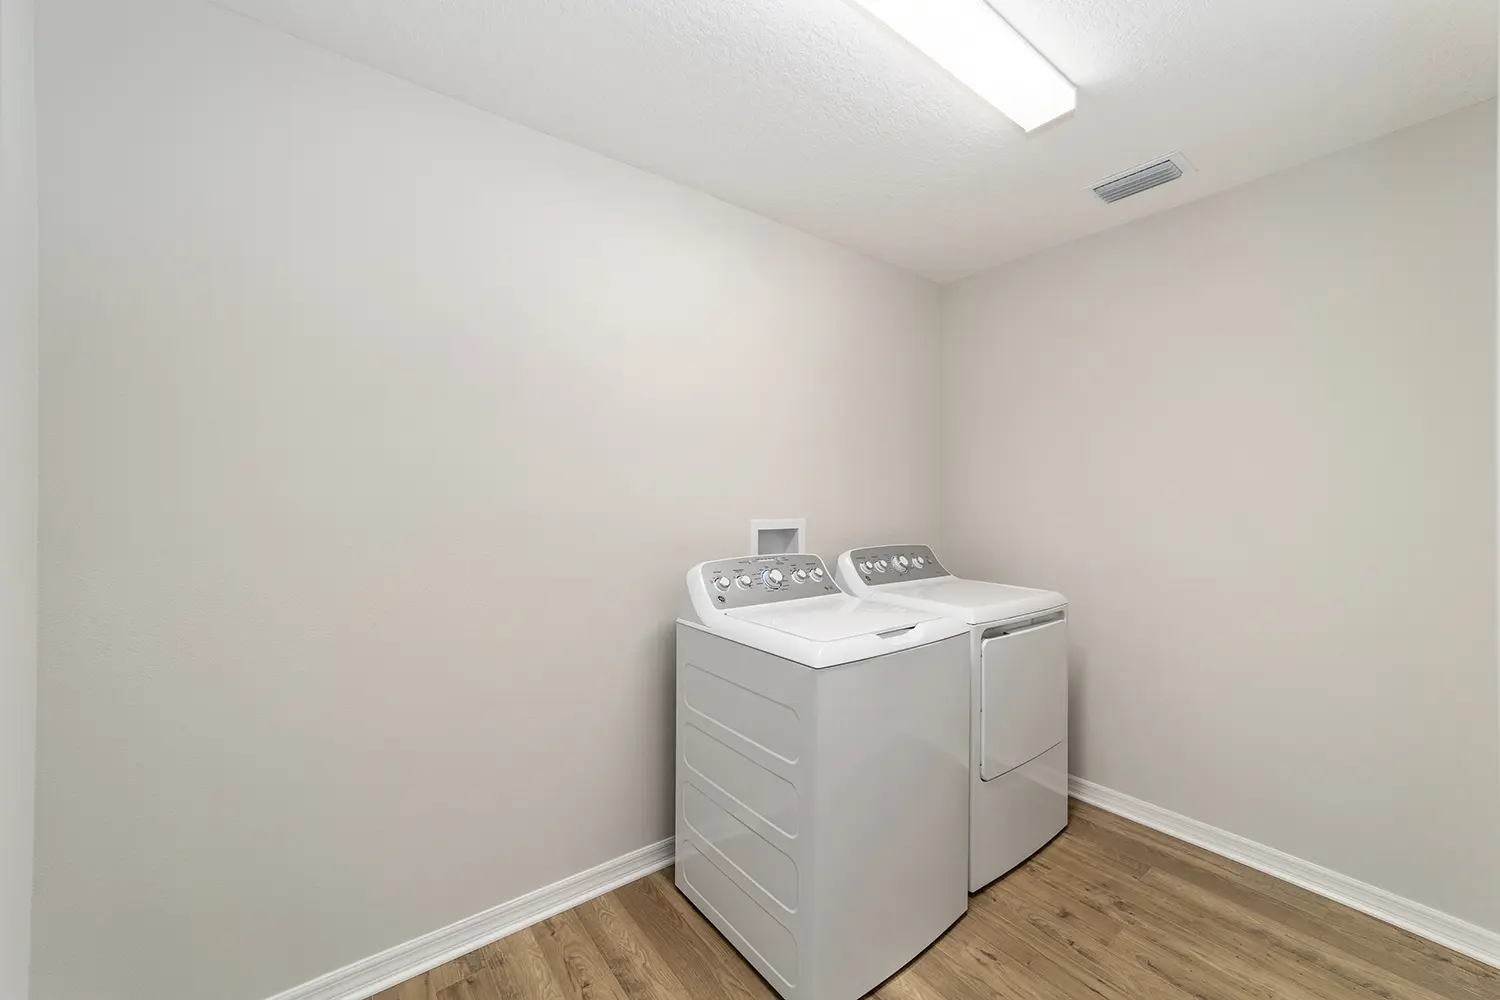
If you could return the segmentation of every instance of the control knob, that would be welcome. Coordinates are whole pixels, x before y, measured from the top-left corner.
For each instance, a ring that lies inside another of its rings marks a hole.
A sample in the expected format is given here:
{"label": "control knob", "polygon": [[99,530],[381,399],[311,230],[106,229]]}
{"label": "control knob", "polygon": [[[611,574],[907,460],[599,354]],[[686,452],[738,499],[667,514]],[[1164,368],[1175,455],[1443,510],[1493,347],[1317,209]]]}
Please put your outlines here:
{"label": "control knob", "polygon": [[799,568],[793,572],[792,576],[794,582],[799,584],[807,582],[808,576],[808,571]]}
{"label": "control knob", "polygon": [[875,565],[875,570],[878,572],[883,573],[888,569],[889,565],[888,561],[883,557],[876,560]]}
{"label": "control knob", "polygon": [[736,582],[741,589],[748,589],[752,584],[752,580],[750,576],[746,575],[741,575],[737,578]]}
{"label": "control knob", "polygon": [[892,565],[895,571],[899,575],[904,575],[910,568],[910,561],[907,556],[899,554],[892,558]]}
{"label": "control knob", "polygon": [[924,557],[920,555],[915,555],[912,560],[912,565],[919,570],[925,566],[926,561]]}
{"label": "control knob", "polygon": [[781,588],[785,579],[783,573],[778,569],[768,569],[763,572],[762,577],[762,582],[766,589],[774,591]]}
{"label": "control knob", "polygon": [[717,576],[714,581],[714,586],[721,591],[726,591],[731,587],[731,582],[729,578],[724,576]]}
{"label": "control knob", "polygon": [[823,568],[820,566],[814,566],[810,572],[810,576],[815,582],[820,581],[824,578],[825,574]]}

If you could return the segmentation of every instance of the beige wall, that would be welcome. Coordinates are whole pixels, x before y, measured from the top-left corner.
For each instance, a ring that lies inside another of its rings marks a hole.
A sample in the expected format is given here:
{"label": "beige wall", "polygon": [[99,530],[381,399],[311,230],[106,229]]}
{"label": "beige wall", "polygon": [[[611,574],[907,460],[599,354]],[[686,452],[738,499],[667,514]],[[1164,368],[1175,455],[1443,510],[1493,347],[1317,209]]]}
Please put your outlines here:
{"label": "beige wall", "polygon": [[[743,550],[751,516],[806,516],[819,552],[880,538],[933,536],[938,520],[938,288],[930,283],[374,72],[195,1],[49,0],[39,26],[43,233],[43,618],[35,1000],[259,998],[670,835],[671,625],[690,563]],[[865,392],[894,386],[891,428],[874,434],[863,420]],[[897,453],[914,464],[899,478],[880,475]]]}
{"label": "beige wall", "polygon": [[35,759],[37,531],[37,220],[31,0],[0,1],[0,997],[24,998],[27,994],[33,842],[33,784]]}
{"label": "beige wall", "polygon": [[1500,789],[1495,652],[1495,107],[1492,101],[1186,207],[959,282],[944,297],[944,550],[960,571],[1062,590],[1074,601],[1072,757],[1076,774],[1495,929],[1500,929]]}

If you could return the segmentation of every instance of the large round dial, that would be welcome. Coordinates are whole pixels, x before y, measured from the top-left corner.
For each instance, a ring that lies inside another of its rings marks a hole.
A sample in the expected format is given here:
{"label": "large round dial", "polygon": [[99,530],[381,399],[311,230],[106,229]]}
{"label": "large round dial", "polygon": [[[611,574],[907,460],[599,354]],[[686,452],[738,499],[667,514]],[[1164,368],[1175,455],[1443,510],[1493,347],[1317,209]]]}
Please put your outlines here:
{"label": "large round dial", "polygon": [[779,590],[783,584],[785,579],[783,573],[778,569],[774,569],[763,570],[762,579],[763,584],[767,590]]}
{"label": "large round dial", "polygon": [[907,556],[899,554],[892,558],[892,566],[897,574],[903,574],[907,573],[910,567],[910,561]]}

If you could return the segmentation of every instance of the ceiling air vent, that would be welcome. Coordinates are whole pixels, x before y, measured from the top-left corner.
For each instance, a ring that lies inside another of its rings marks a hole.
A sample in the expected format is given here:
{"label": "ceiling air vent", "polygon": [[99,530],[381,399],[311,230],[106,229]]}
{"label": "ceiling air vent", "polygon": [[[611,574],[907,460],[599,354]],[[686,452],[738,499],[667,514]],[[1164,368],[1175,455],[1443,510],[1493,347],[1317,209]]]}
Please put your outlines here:
{"label": "ceiling air vent", "polygon": [[1180,154],[1174,153],[1160,159],[1137,166],[1096,183],[1091,188],[1094,194],[1105,203],[1113,203],[1182,177],[1191,167]]}

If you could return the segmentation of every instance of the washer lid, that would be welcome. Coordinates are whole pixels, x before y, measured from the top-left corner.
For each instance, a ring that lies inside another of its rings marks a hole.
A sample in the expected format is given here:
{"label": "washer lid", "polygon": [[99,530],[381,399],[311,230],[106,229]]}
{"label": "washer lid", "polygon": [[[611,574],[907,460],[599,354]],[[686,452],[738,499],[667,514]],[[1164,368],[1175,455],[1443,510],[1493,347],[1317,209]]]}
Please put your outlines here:
{"label": "washer lid", "polygon": [[932,579],[906,581],[870,588],[870,597],[899,604],[907,608],[957,617],[971,625],[1006,620],[1049,611],[1065,606],[1068,602],[1060,593],[946,576]]}
{"label": "washer lid", "polygon": [[920,624],[944,617],[941,611],[926,611],[862,600],[843,593],[731,610],[725,613],[727,617],[769,628],[811,642],[831,642],[913,628]]}
{"label": "washer lid", "polygon": [[685,625],[710,630],[731,640],[816,669],[861,661],[913,649],[968,633],[968,625],[942,613],[861,600],[840,590],[819,557],[805,553],[732,558],[701,563],[689,570],[686,579],[692,618],[679,620]]}

